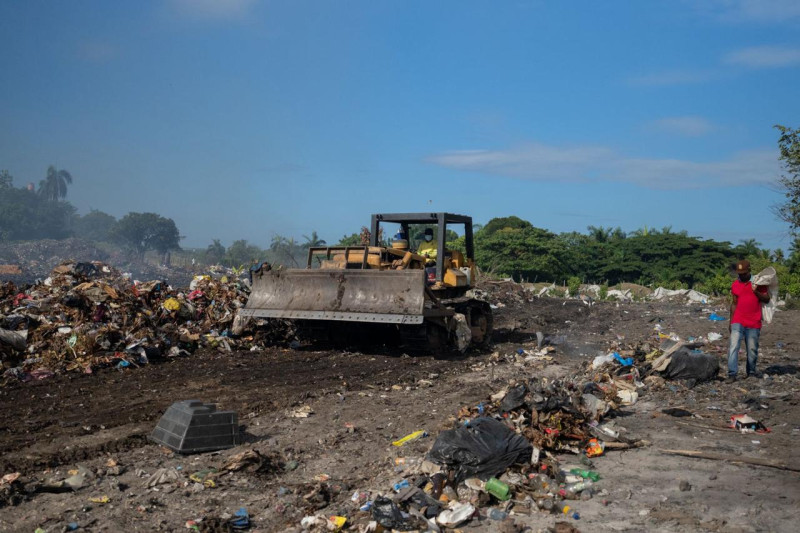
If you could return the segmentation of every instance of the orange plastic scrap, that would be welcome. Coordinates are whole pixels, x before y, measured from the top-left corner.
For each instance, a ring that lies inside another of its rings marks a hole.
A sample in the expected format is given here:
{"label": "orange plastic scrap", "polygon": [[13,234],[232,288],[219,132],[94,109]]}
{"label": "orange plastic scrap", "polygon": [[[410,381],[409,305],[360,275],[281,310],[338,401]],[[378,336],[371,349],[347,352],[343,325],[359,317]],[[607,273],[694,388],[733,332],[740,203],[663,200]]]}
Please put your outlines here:
{"label": "orange plastic scrap", "polygon": [[603,455],[604,451],[604,443],[599,441],[595,438],[591,438],[586,449],[586,453],[587,457],[594,457]]}

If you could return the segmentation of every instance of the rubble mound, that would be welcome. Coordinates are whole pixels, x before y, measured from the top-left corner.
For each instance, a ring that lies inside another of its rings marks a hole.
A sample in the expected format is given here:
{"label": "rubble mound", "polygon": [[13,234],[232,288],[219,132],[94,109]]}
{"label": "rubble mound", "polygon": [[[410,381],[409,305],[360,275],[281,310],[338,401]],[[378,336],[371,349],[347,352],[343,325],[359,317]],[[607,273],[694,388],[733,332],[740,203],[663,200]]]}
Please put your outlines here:
{"label": "rubble mound", "polygon": [[177,290],[160,280],[140,282],[104,263],[67,261],[60,264],[42,281],[23,289],[10,282],[0,285],[0,354],[4,368],[4,378],[15,378],[25,381],[45,378],[57,373],[75,371],[90,373],[99,367],[115,366],[121,369],[143,365],[157,359],[188,355],[201,346],[231,353],[235,349],[252,349],[264,344],[279,341],[289,342],[294,338],[290,324],[282,321],[253,321],[233,327],[239,308],[243,307],[249,293],[249,283],[220,272],[195,277],[188,291]]}

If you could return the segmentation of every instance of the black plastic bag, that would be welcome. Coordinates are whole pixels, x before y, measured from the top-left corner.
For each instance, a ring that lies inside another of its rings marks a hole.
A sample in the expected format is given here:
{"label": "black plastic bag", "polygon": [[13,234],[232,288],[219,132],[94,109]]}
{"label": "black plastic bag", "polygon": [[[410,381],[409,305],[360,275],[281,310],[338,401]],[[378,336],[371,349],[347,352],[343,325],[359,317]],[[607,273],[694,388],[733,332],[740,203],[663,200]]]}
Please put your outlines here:
{"label": "black plastic bag", "polygon": [[525,396],[527,392],[527,387],[523,384],[522,384],[509,390],[501,402],[500,407],[501,412],[504,413],[514,410],[524,405],[525,401]]}
{"label": "black plastic bag", "polygon": [[453,430],[447,430],[440,433],[428,455],[428,459],[436,463],[446,465],[454,469],[456,480],[460,482],[471,477],[477,477],[484,480],[502,473],[511,465],[528,461],[532,453],[532,447],[528,440],[519,435],[497,420],[483,417],[474,420],[467,425]]}
{"label": "black plastic bag", "polygon": [[687,347],[683,347],[678,350],[671,356],[671,360],[664,372],[662,374],[663,377],[669,379],[677,379],[694,380],[698,382],[713,379],[719,374],[719,365],[717,357],[714,355],[702,352],[694,352]]}
{"label": "black plastic bag", "polygon": [[392,529],[405,530],[411,527],[411,523],[405,520],[399,507],[391,500],[385,497],[380,496],[375,499],[371,508],[372,518],[379,524],[385,528],[392,530]]}

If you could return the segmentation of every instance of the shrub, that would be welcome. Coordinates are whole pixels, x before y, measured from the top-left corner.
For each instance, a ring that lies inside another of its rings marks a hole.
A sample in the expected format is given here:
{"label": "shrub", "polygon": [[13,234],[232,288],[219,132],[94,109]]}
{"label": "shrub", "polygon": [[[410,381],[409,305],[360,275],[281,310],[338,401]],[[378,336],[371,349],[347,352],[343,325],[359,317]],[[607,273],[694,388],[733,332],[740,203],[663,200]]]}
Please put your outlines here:
{"label": "shrub", "polygon": [[567,279],[567,285],[569,292],[570,296],[574,297],[578,295],[580,290],[581,280],[579,277],[574,276]]}
{"label": "shrub", "polygon": [[606,300],[608,296],[608,292],[609,288],[607,284],[602,284],[598,293],[598,299],[601,300]]}

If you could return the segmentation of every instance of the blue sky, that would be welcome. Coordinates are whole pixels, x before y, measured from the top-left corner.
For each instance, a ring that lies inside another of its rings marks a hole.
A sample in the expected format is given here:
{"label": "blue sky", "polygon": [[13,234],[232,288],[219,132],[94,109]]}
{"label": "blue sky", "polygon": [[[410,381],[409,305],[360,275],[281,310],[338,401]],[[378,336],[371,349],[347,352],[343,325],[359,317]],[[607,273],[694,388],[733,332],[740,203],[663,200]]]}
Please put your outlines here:
{"label": "blue sky", "polygon": [[786,228],[769,211],[782,198],[773,185],[780,172],[774,123],[800,128],[800,1],[733,0],[594,2],[348,1],[168,0],[135,2],[59,2],[30,0],[0,3],[0,167],[10,170],[17,186],[42,178],[49,163],[70,171],[75,180],[67,198],[83,213],[94,207],[119,217],[130,211],[153,211],[174,218],[188,246],[204,246],[217,237],[227,245],[239,237],[266,247],[275,233],[301,238],[315,230],[331,243],[367,224],[371,212],[449,211],[468,214],[482,224],[496,216],[517,215],[551,231],[584,231],[588,225],[685,229],[692,235],[731,241],[754,237],[768,248],[788,247]]}

